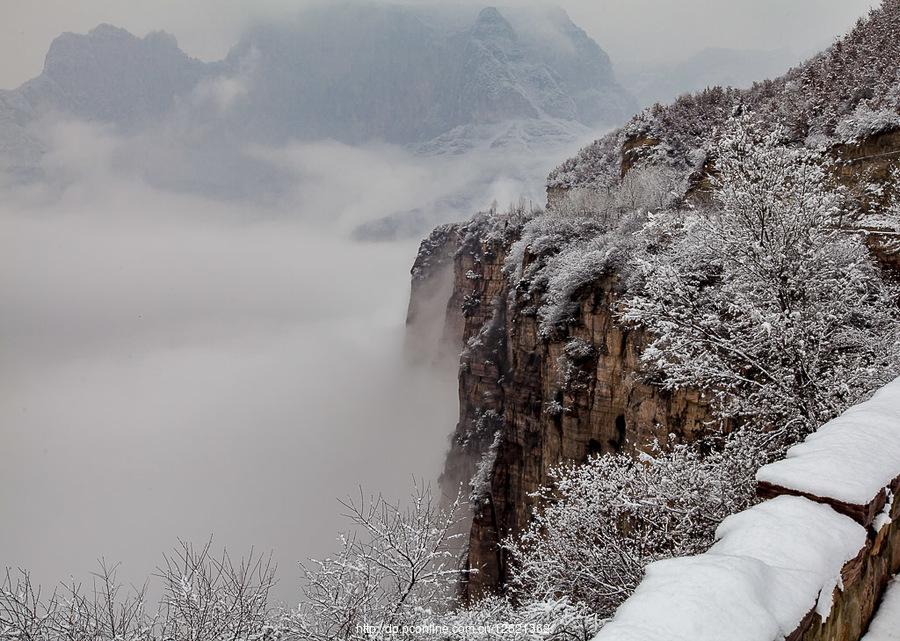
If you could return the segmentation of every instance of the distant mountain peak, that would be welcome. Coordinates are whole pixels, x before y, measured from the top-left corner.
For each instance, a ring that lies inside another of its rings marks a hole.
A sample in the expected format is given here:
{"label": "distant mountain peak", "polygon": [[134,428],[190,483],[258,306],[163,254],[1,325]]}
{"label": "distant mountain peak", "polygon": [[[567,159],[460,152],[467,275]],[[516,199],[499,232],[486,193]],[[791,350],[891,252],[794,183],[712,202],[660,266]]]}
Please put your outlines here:
{"label": "distant mountain peak", "polygon": [[[88,32],[87,37],[92,38],[104,38],[130,40],[137,40],[137,37],[124,29],[108,23],[101,23]],[[78,35],[76,34],[68,34],[71,35]]]}
{"label": "distant mountain peak", "polygon": [[480,23],[485,22],[499,22],[506,23],[505,19],[497,8],[492,6],[488,6],[481,10],[476,21]]}
{"label": "distant mountain peak", "polygon": [[471,30],[473,37],[482,38],[516,40],[516,33],[509,21],[503,16],[497,8],[493,7],[487,7],[480,12]]}

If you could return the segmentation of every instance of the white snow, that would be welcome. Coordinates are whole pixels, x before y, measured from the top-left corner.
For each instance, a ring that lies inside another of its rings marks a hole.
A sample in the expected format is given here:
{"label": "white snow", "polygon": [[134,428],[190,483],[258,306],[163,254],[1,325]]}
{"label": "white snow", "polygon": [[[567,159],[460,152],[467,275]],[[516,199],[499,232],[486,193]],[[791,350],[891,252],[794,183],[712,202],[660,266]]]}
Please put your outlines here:
{"label": "white snow", "polygon": [[621,606],[612,621],[600,632],[594,641],[745,641],[768,641],[788,635],[795,630],[808,612],[816,608],[829,612],[833,587],[839,586],[841,569],[866,543],[866,530],[848,517],[839,514],[829,507],[800,497],[782,496],[725,519],[717,531],[718,542],[705,554],[656,562],[648,566],[645,578],[632,597]]}
{"label": "white snow", "polygon": [[803,442],[791,448],[784,459],[761,468],[756,477],[758,481],[823,498],[828,498],[856,505],[866,505],[900,475],[900,377],[880,390],[868,401],[853,407],[840,416],[827,423]]}
{"label": "white snow", "polygon": [[896,576],[889,585],[874,619],[871,624],[867,633],[860,641],[900,641],[900,577]]}
{"label": "white snow", "polygon": [[875,532],[879,532],[884,527],[891,524],[892,521],[891,516],[893,510],[894,494],[888,489],[885,505],[882,511],[875,519],[873,523],[873,528]]}

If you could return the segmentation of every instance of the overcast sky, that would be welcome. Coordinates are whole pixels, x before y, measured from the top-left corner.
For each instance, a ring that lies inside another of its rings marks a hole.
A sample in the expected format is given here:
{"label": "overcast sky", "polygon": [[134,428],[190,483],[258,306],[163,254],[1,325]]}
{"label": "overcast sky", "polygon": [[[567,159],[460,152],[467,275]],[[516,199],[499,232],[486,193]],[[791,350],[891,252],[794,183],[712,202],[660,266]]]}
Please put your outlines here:
{"label": "overcast sky", "polygon": [[[682,59],[706,47],[778,49],[786,46],[800,53],[820,48],[845,30],[879,0],[558,0],[559,4],[606,49],[616,62]],[[303,5],[302,0],[156,0],[0,0],[0,87],[11,88],[40,73],[44,56],[53,37],[64,31],[84,32],[101,22],[113,23],[140,35],[160,28],[175,34],[187,53],[206,60],[222,57],[247,22],[264,15],[293,10]]]}

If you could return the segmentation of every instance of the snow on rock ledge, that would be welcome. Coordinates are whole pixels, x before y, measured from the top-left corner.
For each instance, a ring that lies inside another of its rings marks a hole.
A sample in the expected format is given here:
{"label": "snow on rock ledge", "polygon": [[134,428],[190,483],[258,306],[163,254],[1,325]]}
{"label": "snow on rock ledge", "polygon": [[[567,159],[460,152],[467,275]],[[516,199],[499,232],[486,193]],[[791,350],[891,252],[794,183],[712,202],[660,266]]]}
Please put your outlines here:
{"label": "snow on rock ledge", "polygon": [[792,496],[783,496],[726,519],[717,530],[718,542],[706,553],[698,556],[660,561],[649,566],[644,580],[635,593],[618,611],[614,619],[596,636],[596,641],[769,641],[789,636],[814,608],[827,618],[834,587],[840,585],[841,570],[866,544],[866,532],[863,527],[827,506]]}
{"label": "snow on rock ledge", "polygon": [[598,641],[860,641],[872,623],[870,633],[863,641],[879,641],[897,638],[896,610],[900,596],[896,583],[884,599],[881,613],[874,619],[883,593],[894,575],[900,572],[900,378],[825,426],[801,444],[791,449],[787,459],[759,470],[760,494],[771,499],[723,521],[717,532],[717,542],[706,554],[651,563],[640,586],[594,640]]}
{"label": "snow on rock ledge", "polygon": [[883,510],[891,490],[895,495],[900,487],[900,377],[875,394],[872,399],[854,407],[823,426],[803,442],[790,449],[785,459],[763,467],[757,474],[761,495],[766,496],[789,493],[828,503],[837,510],[854,518],[864,525],[871,525]]}

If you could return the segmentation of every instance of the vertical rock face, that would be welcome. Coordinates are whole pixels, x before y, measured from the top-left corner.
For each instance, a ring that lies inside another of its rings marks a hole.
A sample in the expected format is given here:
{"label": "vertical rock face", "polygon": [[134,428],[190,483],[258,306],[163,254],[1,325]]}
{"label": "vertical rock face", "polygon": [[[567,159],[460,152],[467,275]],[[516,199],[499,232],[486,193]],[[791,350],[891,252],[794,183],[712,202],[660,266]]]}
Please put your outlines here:
{"label": "vertical rock face", "polygon": [[[525,252],[522,266],[505,265],[512,245],[521,235],[516,223],[482,216],[467,224],[446,226],[425,242],[415,272],[419,278],[435,272],[432,263],[452,270],[444,284],[450,286],[442,332],[448,348],[462,349],[459,375],[460,417],[447,458],[442,480],[445,491],[453,493],[478,473],[479,486],[473,490],[474,507],[467,563],[474,572],[464,590],[470,598],[502,585],[507,575],[506,558],[500,542],[524,528],[535,505],[531,494],[548,482],[548,471],[563,461],[583,462],[589,455],[643,447],[650,441],[668,439],[668,434],[687,442],[718,426],[705,399],[695,392],[668,393],[640,375],[640,356],[647,339],[641,332],[628,331],[614,321],[620,286],[613,273],[576,292],[573,299],[578,306],[574,321],[548,338],[541,334],[535,311],[543,303],[520,292],[506,276],[511,267],[525,267],[539,258]],[[899,139],[897,132],[889,132],[834,149],[836,179],[850,188],[875,180],[889,185]],[[899,274],[896,231],[855,227],[852,233],[865,233],[873,253],[893,279]],[[696,179],[693,192],[700,201],[708,170],[705,166]],[[627,146],[619,154],[622,171],[627,171]],[[550,191],[550,200],[564,196],[565,190]]]}
{"label": "vertical rock face", "polygon": [[493,590],[504,583],[507,571],[505,555],[499,543],[524,528],[534,507],[533,492],[548,482],[548,471],[563,461],[584,461],[589,455],[643,446],[654,439],[666,439],[670,433],[683,440],[692,440],[713,424],[708,406],[697,393],[671,394],[646,383],[637,373],[644,336],[616,326],[613,315],[617,299],[617,279],[612,275],[577,293],[578,320],[552,339],[541,338],[533,308],[537,301],[525,300],[511,287],[503,268],[509,248],[519,232],[513,225],[477,217],[473,222],[445,229],[440,243],[426,241],[417,264],[418,275],[428,272],[435,256],[453,256],[453,287],[447,306],[444,335],[463,349],[459,374],[460,416],[442,475],[442,488],[453,495],[461,484],[466,492],[481,463],[480,484],[472,490],[474,504],[467,565],[473,572],[463,590],[469,599]]}

